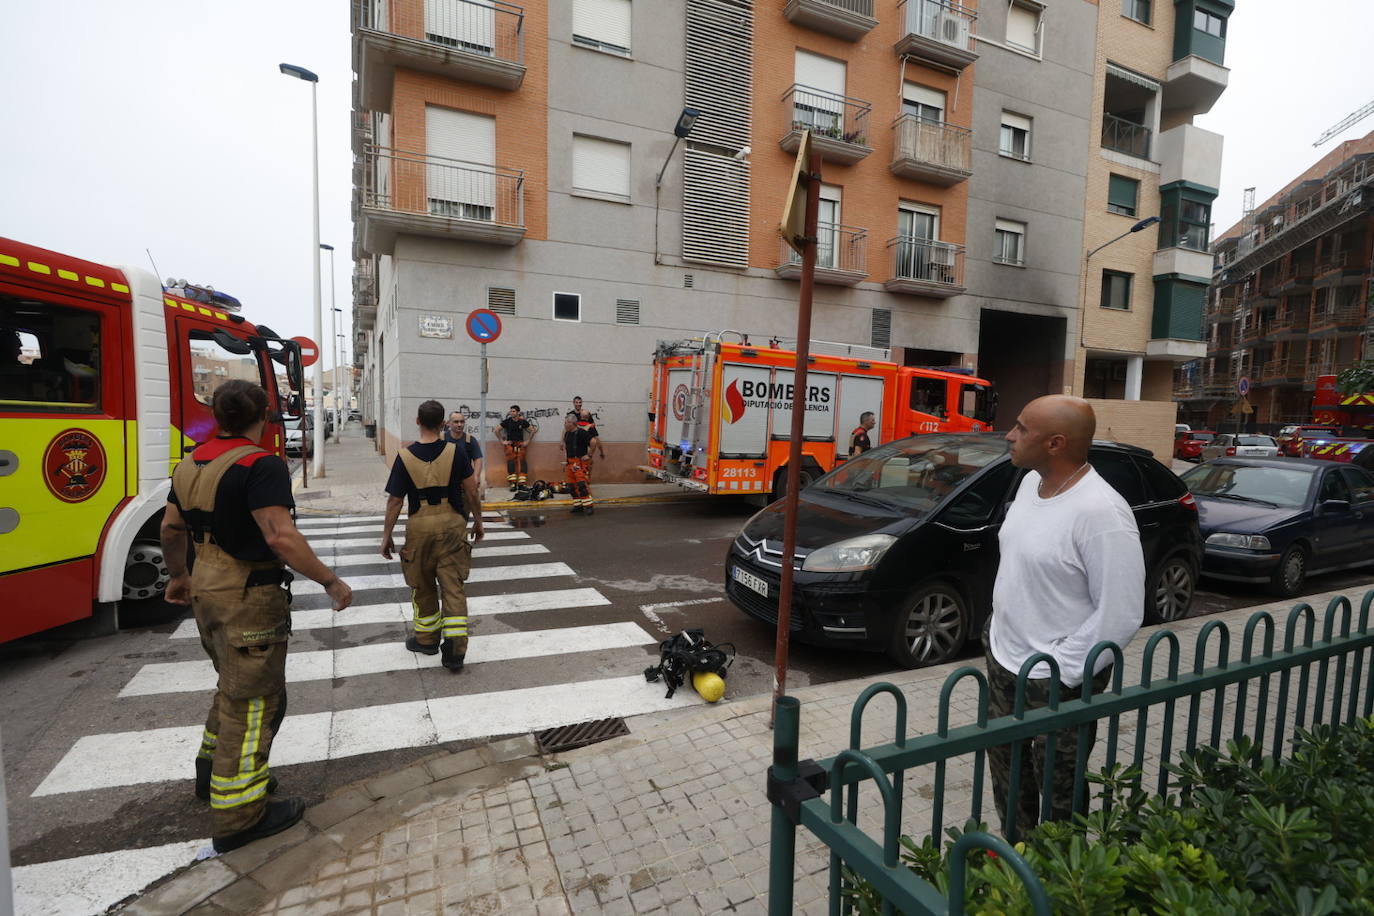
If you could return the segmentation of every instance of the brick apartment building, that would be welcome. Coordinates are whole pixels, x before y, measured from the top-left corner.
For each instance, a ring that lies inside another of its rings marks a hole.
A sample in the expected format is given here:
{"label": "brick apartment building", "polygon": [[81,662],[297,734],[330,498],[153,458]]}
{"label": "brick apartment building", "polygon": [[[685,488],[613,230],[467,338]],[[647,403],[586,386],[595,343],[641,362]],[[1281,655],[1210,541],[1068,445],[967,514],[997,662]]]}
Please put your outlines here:
{"label": "brick apartment building", "polygon": [[[479,306],[503,315],[504,335],[490,346],[489,411],[518,403],[545,423],[532,452],[532,473],[554,475],[560,417],[577,394],[596,412],[608,453],[603,480],[634,479],[643,457],[649,362],[656,342],[731,328],[761,341],[794,333],[799,267],[776,233],[800,132],[809,128],[824,159],[813,338],[887,350],[898,363],[965,367],[995,380],[1001,390],[1000,428],[1034,395],[1071,390],[1096,399],[1105,435],[1167,450],[1174,414],[1170,382],[1176,361],[1202,356],[1201,313],[1210,267],[1206,241],[1187,226],[1217,193],[1221,139],[1191,126],[1225,87],[1224,34],[1232,0],[997,1],[974,8],[940,0],[590,0],[522,6],[496,0],[359,0],[354,9],[355,348],[365,421],[378,424],[378,447],[389,454],[410,437],[415,406],[427,397],[477,406],[479,350],[463,333],[463,318]],[[1145,216],[1159,214],[1165,222],[1083,257]],[[672,129],[685,106],[701,113],[680,143]]]}
{"label": "brick apartment building", "polygon": [[[1335,374],[1371,357],[1371,262],[1374,258],[1374,137],[1374,133],[1341,144],[1226,231],[1213,246],[1216,267],[1206,309],[1207,356],[1181,371],[1176,391],[1182,419],[1200,428],[1233,428],[1237,425],[1274,432],[1282,425],[1312,421],[1312,399],[1318,376]],[[1236,412],[1240,379],[1249,379],[1251,413],[1243,418]]]}

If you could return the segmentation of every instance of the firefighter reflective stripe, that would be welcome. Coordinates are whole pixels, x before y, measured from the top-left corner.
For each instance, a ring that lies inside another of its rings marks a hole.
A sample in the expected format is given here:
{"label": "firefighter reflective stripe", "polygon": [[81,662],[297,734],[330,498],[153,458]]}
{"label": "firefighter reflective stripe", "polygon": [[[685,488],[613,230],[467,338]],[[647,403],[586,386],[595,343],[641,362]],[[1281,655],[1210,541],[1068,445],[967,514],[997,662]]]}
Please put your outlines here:
{"label": "firefighter reflective stripe", "polygon": [[467,620],[467,616],[443,616],[443,638],[465,637],[468,635]]}
{"label": "firefighter reflective stripe", "polygon": [[205,759],[213,759],[214,753],[218,743],[216,735],[207,730],[204,731],[197,757]]}
{"label": "firefighter reflective stripe", "polygon": [[263,697],[254,697],[248,701],[245,731],[240,749],[238,773],[232,778],[211,774],[211,806],[215,809],[226,809],[239,807],[262,798],[266,795],[268,775],[267,763],[255,768],[254,763],[261,741],[265,701]]}
{"label": "firefighter reflective stripe", "polygon": [[432,633],[438,631],[441,626],[441,613],[437,610],[432,614],[425,617],[416,599],[416,590],[412,588],[412,599],[413,621],[416,632]]}

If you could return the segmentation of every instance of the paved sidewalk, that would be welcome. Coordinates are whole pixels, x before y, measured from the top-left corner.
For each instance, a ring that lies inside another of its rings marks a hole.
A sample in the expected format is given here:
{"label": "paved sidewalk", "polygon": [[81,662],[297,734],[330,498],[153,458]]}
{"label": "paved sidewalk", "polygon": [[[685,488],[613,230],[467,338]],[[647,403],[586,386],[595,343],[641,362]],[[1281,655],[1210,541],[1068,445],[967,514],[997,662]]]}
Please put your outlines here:
{"label": "paved sidewalk", "polygon": [[[389,468],[374,447],[374,440],[366,438],[359,423],[348,423],[341,431],[340,442],[328,441],[325,452],[326,477],[309,479],[308,486],[303,486],[299,467],[293,477],[293,489],[301,517],[330,514],[381,514],[385,506],[384,488]],[[624,484],[593,484],[593,495],[598,504],[619,504],[708,498],[660,481],[651,480],[644,483]],[[483,504],[485,509],[492,511],[513,508],[548,507],[569,508],[572,498],[563,495],[537,502],[508,500],[509,490],[504,487],[489,487]]]}
{"label": "paved sidewalk", "polygon": [[[436,754],[416,765],[340,791],[308,812],[304,823],[277,837],[195,864],[125,907],[127,913],[270,914],[502,914],[766,912],[770,809],[763,794],[772,747],[767,696],[730,699],[628,720],[630,735],[567,753],[541,757],[529,734],[462,751]],[[801,688],[801,757],[828,757],[848,745],[849,710],[858,693],[877,678]],[[935,731],[939,689],[955,664],[889,675],[907,697],[911,736]],[[804,830],[798,837],[795,906],[802,913],[826,912],[826,856]],[[1211,621],[1223,621],[1232,633],[1232,658],[1237,657],[1243,624],[1257,607],[1183,621],[1171,626],[1182,642],[1181,669],[1190,670],[1195,633]],[[914,772],[906,777],[904,830],[920,836],[929,831],[933,793],[928,773]],[[950,762],[944,825],[960,824],[967,814],[970,767]],[[864,725],[864,745],[891,741],[891,702],[882,697],[873,704]],[[1139,683],[1140,655],[1152,628],[1142,632],[1125,651],[1124,684]],[[968,698],[952,704],[952,726],[974,721]],[[1133,721],[1122,721],[1123,756],[1133,746]],[[1294,601],[1259,606],[1283,616]],[[1334,593],[1305,598],[1320,611]],[[876,833],[871,810],[859,824]],[[1156,728],[1147,747],[1157,755],[1159,734]]]}

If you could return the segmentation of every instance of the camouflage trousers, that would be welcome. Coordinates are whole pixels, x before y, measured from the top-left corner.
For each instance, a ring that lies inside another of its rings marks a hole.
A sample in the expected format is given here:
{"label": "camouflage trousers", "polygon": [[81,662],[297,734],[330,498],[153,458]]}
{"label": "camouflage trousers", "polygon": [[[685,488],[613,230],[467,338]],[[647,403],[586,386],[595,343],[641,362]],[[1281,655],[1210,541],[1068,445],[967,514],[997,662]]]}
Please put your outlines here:
{"label": "camouflage trousers", "polygon": [[[1040,821],[1042,793],[1046,768],[1047,735],[1040,735],[1023,744],[1019,769],[1020,775],[1014,828],[1019,837]],[[1050,764],[1052,776],[1051,820],[1067,820],[1073,812],[1074,777],[1079,731],[1078,726],[1056,731],[1055,754]],[[1006,670],[992,655],[989,640],[985,638],[985,659],[990,688],[990,718],[1012,716],[1016,692],[1016,672]],[[988,750],[988,757],[995,799],[1004,834],[1010,838],[1012,826],[1008,816],[1008,796],[1010,789],[1012,745],[1002,745]],[[1049,706],[1049,678],[1028,678],[1026,684],[1026,711]],[[1092,678],[1094,697],[1105,690],[1111,675],[1110,666]],[[1082,698],[1082,687],[1069,688],[1060,683],[1059,695],[1060,703]],[[1096,722],[1087,725],[1086,735],[1089,751],[1095,742]]]}

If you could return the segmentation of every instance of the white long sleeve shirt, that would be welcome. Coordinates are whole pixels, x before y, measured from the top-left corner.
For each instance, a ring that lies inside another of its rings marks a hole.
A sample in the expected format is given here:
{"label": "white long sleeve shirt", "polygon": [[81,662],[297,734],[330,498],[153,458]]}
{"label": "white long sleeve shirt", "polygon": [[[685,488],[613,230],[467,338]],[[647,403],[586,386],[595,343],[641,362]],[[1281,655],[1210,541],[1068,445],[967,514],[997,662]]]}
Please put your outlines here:
{"label": "white long sleeve shirt", "polygon": [[[1144,599],[1144,559],[1136,520],[1127,502],[1091,467],[1076,484],[1048,500],[1039,496],[1040,475],[1032,470],[1023,479],[999,533],[1000,559],[994,587],[990,641],[993,658],[1014,674],[1031,655],[1043,651],[1058,662],[1061,684],[1071,688],[1081,684],[1087,653],[1100,641],[1109,640],[1124,648],[1136,634],[1142,622]],[[1094,669],[1095,674],[1111,663],[1113,655],[1103,652]],[[1041,662],[1032,672],[1032,677],[1049,677],[1049,666]]]}

